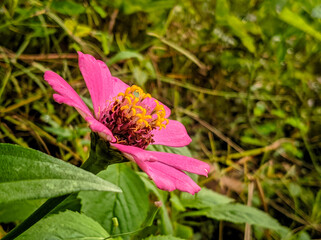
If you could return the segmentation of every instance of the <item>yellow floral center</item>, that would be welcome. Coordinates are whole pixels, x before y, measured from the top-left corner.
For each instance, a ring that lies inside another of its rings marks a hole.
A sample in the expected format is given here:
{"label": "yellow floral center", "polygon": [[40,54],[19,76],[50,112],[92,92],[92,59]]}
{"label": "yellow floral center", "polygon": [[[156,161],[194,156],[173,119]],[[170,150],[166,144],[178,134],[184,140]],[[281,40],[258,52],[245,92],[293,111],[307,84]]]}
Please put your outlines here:
{"label": "yellow floral center", "polygon": [[153,142],[151,131],[155,129],[161,130],[161,129],[165,128],[168,123],[168,119],[165,118],[166,113],[163,105],[162,105],[156,100],[151,98],[150,94],[144,92],[140,87],[134,85],[127,88],[125,93],[119,93],[115,99],[103,112],[99,120],[109,128],[113,133],[118,143],[136,146],[142,148],[146,148],[149,144]]}

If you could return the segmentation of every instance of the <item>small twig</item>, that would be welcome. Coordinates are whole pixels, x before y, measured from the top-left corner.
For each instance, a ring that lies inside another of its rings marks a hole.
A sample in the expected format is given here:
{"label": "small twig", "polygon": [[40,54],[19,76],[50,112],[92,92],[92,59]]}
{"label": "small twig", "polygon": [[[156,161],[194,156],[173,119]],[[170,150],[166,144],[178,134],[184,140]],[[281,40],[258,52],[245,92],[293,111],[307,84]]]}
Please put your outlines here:
{"label": "small twig", "polygon": [[219,223],[219,240],[223,240],[223,233],[224,223],[225,222],[221,221]]}
{"label": "small twig", "polygon": [[[252,179],[249,183],[248,188],[248,197],[247,206],[252,206],[252,202],[254,189],[254,182]],[[245,227],[244,240],[249,240],[253,239],[251,237],[251,225],[247,223],[246,223]]]}
{"label": "small twig", "polygon": [[31,96],[30,98],[23,100],[18,103],[12,105],[6,108],[0,108],[0,115],[7,113],[21,107],[25,105],[27,105],[33,102],[38,100],[44,96],[42,94],[38,94],[38,95]]}
{"label": "small twig", "polygon": [[112,14],[111,16],[111,20],[110,20],[108,29],[108,33],[111,34],[116,21],[117,15],[118,17],[119,9],[115,9]]}
{"label": "small twig", "polygon": [[[238,159],[249,156],[254,156],[259,155],[263,153],[275,150],[279,148],[283,143],[287,142],[291,142],[291,139],[283,138],[276,141],[270,145],[266,146],[267,147],[258,148],[241,152],[237,153],[233,153],[228,155],[228,158],[231,159]],[[215,158],[215,160],[220,161],[224,161],[227,157],[225,156],[221,156],[223,157]]]}
{"label": "small twig", "polygon": [[245,151],[244,150],[230,139],[230,138],[227,137],[221,132],[213,126],[201,119],[195,114],[187,110],[182,108],[178,108],[179,111],[182,112],[195,120],[212,132],[221,139],[236,150],[236,151],[241,152]]}
{"label": "small twig", "polygon": [[255,181],[258,189],[259,195],[260,198],[263,205],[264,211],[267,212],[268,212],[268,207],[265,200],[265,196],[261,183],[258,178],[255,178]]}
{"label": "small twig", "polygon": [[287,211],[282,207],[278,205],[273,201],[269,201],[269,203],[272,207],[286,216],[291,219],[295,221],[304,225],[311,225],[311,224],[298,216],[288,212],[289,211]]}
{"label": "small twig", "polygon": [[[255,179],[255,183],[257,187],[259,194],[260,199],[263,205],[264,210],[267,214],[268,212],[268,208],[265,198],[264,190],[263,189],[260,181],[256,176]],[[270,230],[266,229],[265,232],[266,239],[270,239],[270,234],[271,236]]]}
{"label": "small twig", "polygon": [[7,52],[6,55],[2,54],[0,54],[0,60],[3,59],[7,58],[12,59],[17,59],[29,61],[42,61],[47,60],[66,59],[77,59],[78,57],[78,55],[73,53],[53,54],[23,54],[19,56],[13,53]]}
{"label": "small twig", "polygon": [[[238,166],[245,165],[247,162],[253,159],[253,157],[249,156],[245,156],[247,157],[244,157],[240,159],[235,163],[232,165],[228,167],[223,170],[225,173],[229,172],[235,169],[237,165]],[[225,157],[228,158],[228,157],[229,156]]]}
{"label": "small twig", "polygon": [[193,54],[187,50],[183,48],[177,44],[158,35],[159,34],[149,32],[147,35],[158,38],[160,41],[184,55],[193,62],[201,69],[203,70],[207,70],[207,66],[203,63]]}
{"label": "small twig", "polygon": [[[233,98],[239,98],[244,99],[248,98],[247,93],[241,92],[234,92],[230,91],[230,92],[211,89],[200,87],[186,82],[178,81],[175,79],[170,78],[166,77],[160,77],[159,79],[164,82],[182,87],[183,88],[188,89],[192,91],[198,92],[209,95],[223,97],[228,99]],[[264,96],[251,96],[253,95],[249,96],[249,99],[253,100],[272,101],[290,101],[290,97],[288,96],[274,96],[273,98]]]}
{"label": "small twig", "polygon": [[25,126],[26,130],[32,130],[36,132],[41,136],[47,139],[50,143],[55,145],[70,153],[76,160],[81,160],[80,156],[76,153],[72,151],[69,147],[60,142],[57,141],[55,137],[51,135],[36,125],[32,122],[25,118],[19,116],[15,116],[11,117],[9,116],[7,116],[4,118],[8,121],[15,123],[15,124],[20,122],[20,126]]}

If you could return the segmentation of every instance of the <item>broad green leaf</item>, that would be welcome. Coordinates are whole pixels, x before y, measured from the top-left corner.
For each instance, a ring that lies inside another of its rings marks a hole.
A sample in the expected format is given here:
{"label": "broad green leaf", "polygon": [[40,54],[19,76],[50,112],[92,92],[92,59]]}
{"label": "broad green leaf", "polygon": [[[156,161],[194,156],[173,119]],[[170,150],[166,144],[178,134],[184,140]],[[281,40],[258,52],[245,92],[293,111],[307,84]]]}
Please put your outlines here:
{"label": "broad green leaf", "polygon": [[279,15],[280,19],[296,28],[297,28],[303,31],[321,41],[321,33],[308,23],[307,24],[306,20],[299,15],[293,12],[287,8],[284,8]]}
{"label": "broad green leaf", "polygon": [[182,238],[175,237],[170,235],[161,235],[159,236],[148,236],[150,237],[143,239],[146,240],[182,240]]}
{"label": "broad green leaf", "polygon": [[72,194],[69,196],[64,200],[49,213],[53,214],[57,214],[60,212],[62,212],[68,210],[78,212],[80,212],[81,206],[81,202],[79,198],[77,198],[78,194],[76,193],[74,194]]}
{"label": "broad green leaf", "polygon": [[40,199],[36,200],[15,201],[14,201],[6,203],[1,203],[0,206],[0,223],[6,223],[18,221],[23,221],[39,207],[44,203],[44,200],[38,200]]}
{"label": "broad green leaf", "polygon": [[[80,192],[78,196],[81,200],[82,207],[81,211],[98,222],[109,232],[114,234],[117,233],[125,233],[137,230],[146,218],[149,204],[148,198],[148,194],[143,183],[137,174],[125,164],[116,164],[108,167],[108,169],[97,175],[119,186],[124,192],[120,194],[116,193],[82,192]],[[115,228],[112,218],[117,218],[119,226]]]}
{"label": "broad green leaf", "polygon": [[54,0],[51,4],[50,8],[60,13],[68,15],[77,15],[85,12],[86,8],[82,5],[73,1],[66,1],[58,0]]}
{"label": "broad green leaf", "polygon": [[41,220],[17,238],[17,240],[23,240],[46,239],[97,239],[103,239],[109,237],[109,235],[104,228],[95,221],[87,216],[79,213],[70,211],[66,211],[58,214],[51,215],[46,218]]}
{"label": "broad green leaf", "polygon": [[177,223],[175,223],[175,236],[180,237],[184,239],[192,239],[193,237],[193,228],[189,226],[184,225]]}
{"label": "broad green leaf", "polygon": [[155,218],[156,218],[156,216],[160,209],[159,207],[155,205],[151,205],[149,210],[147,216],[142,225],[142,228],[144,228],[152,226]]}
{"label": "broad green leaf", "polygon": [[276,230],[280,228],[281,226],[276,219],[273,218],[264,212],[253,207],[246,206],[241,204],[225,204],[221,205],[217,205],[213,206],[206,211],[204,209],[204,215],[210,218],[227,221],[235,223],[246,223],[266,228]]}
{"label": "broad green leaf", "polygon": [[140,53],[132,51],[122,51],[118,53],[111,58],[109,60],[107,63],[108,66],[114,65],[113,64],[123,60],[134,58],[136,58],[140,61],[141,61],[145,58]]}
{"label": "broad green leaf", "polygon": [[234,200],[211,190],[206,188],[202,188],[201,191],[194,195],[189,194],[184,192],[181,195],[181,203],[182,203],[184,207],[195,208],[200,209],[215,206],[221,204],[226,204],[231,202],[234,201]]}
{"label": "broad green leaf", "polygon": [[0,144],[0,203],[19,200],[46,198],[54,197],[81,191],[86,191],[90,190],[95,191],[107,191],[120,192],[121,190],[116,186],[98,177],[91,173],[43,153],[38,151],[21,147],[16,145],[6,144]]}

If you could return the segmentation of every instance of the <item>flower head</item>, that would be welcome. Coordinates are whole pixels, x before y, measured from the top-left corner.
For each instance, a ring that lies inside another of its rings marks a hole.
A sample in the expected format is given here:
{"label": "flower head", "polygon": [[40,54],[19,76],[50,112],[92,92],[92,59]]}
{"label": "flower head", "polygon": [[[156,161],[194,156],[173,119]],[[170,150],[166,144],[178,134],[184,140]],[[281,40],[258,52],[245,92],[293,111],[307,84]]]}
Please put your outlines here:
{"label": "flower head", "polygon": [[166,126],[169,122],[169,120],[165,118],[166,113],[164,108],[157,100],[153,100],[156,105],[152,106],[149,105],[146,99],[151,98],[150,94],[145,94],[141,88],[135,85],[127,88],[125,93],[121,92],[111,101],[109,103],[105,109],[98,113],[98,120],[106,126],[113,134],[116,139],[116,143],[132,146],[135,146],[144,149],[150,144],[154,142],[152,130],[166,128]]}
{"label": "flower head", "polygon": [[123,153],[125,157],[137,163],[142,170],[146,172],[159,188],[163,190],[171,191],[176,189],[194,194],[200,190],[200,187],[190,178],[183,171],[194,173],[207,176],[209,171],[209,165],[196,159],[171,153],[149,151],[145,150],[148,145],[153,144],[157,144],[175,147],[180,147],[188,145],[191,141],[184,126],[180,122],[173,120],[169,120],[170,110],[167,106],[155,99],[149,94],[144,92],[141,88],[135,85],[129,86],[117,78],[113,77],[105,63],[96,59],[90,55],[78,52],[79,58],[79,66],[92,99],[94,114],[93,114],[72,87],[62,78],[57,74],[51,71],[45,71],[44,78],[57,93],[53,95],[56,102],[65,104],[75,107],[88,123],[93,132],[97,132],[101,137],[110,142],[110,145]]}

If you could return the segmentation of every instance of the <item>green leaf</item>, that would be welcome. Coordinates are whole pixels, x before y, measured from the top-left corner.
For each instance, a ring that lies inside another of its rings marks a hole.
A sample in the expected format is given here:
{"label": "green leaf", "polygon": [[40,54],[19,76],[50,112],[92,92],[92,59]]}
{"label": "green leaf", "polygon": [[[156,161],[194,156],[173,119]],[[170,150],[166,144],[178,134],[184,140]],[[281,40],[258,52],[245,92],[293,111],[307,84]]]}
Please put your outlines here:
{"label": "green leaf", "polygon": [[302,119],[294,117],[290,117],[286,119],[285,123],[286,123],[292,126],[293,127],[300,129],[303,133],[307,133],[309,129],[307,125],[304,123]]}
{"label": "green leaf", "polygon": [[160,41],[174,49],[185,56],[193,62],[200,68],[202,69],[206,69],[206,65],[199,60],[195,55],[186,49],[185,49],[179,45],[158,35],[158,34],[150,32],[148,35],[151,36],[158,38]]}
{"label": "green leaf", "polygon": [[280,118],[285,118],[286,116],[286,114],[283,110],[279,109],[273,109],[272,111],[271,109],[271,114],[276,116]]}
{"label": "green leaf", "polygon": [[121,190],[116,186],[98,177],[91,173],[43,153],[38,151],[21,147],[16,145],[6,144],[0,144],[0,154],[1,158],[0,163],[0,203],[19,200],[46,198],[56,197],[80,191],[86,191],[90,190],[95,191],[107,191],[120,192]]}
{"label": "green leaf", "polygon": [[182,240],[182,238],[178,238],[170,235],[164,235],[162,236],[148,236],[150,237],[143,239],[146,240]]}
{"label": "green leaf", "polygon": [[123,60],[134,58],[136,58],[140,61],[141,61],[145,58],[140,53],[132,51],[122,51],[118,53],[111,58],[109,60],[107,63],[108,66],[114,65],[113,64]]}
{"label": "green leaf", "polygon": [[[254,40],[248,33],[248,28],[245,22],[244,22],[230,12],[230,7],[227,1],[225,0],[217,0],[216,3],[216,10],[215,12],[216,16],[216,20],[220,23],[229,27],[233,34],[237,36],[241,41],[244,46],[252,53],[255,53],[255,48]],[[256,26],[257,30],[256,31],[260,32],[259,26]],[[251,27],[249,30],[253,29]]]}
{"label": "green leaf", "polygon": [[204,211],[204,215],[210,218],[227,221],[235,223],[246,223],[266,228],[276,230],[281,228],[281,226],[276,219],[273,218],[264,212],[253,207],[246,206],[241,204],[225,204],[221,205],[216,205],[211,207],[208,211]]}
{"label": "green leaf", "polygon": [[242,136],[240,139],[242,143],[250,144],[256,146],[265,146],[266,144],[265,142],[260,139],[256,138],[257,137],[247,136]]}
{"label": "green leaf", "polygon": [[319,190],[315,198],[315,202],[314,200],[312,211],[311,218],[314,223],[320,223],[321,221],[321,190]]}
{"label": "green leaf", "polygon": [[297,28],[312,36],[321,41],[321,33],[309,24],[306,21],[306,20],[299,15],[293,12],[287,8],[284,8],[279,15],[280,19],[296,28]]}
{"label": "green leaf", "polygon": [[123,0],[105,0],[108,4],[109,5],[113,6],[113,7],[121,9],[124,13],[125,14],[132,14],[136,12],[149,12],[149,13],[153,12],[157,12],[172,8],[175,4],[176,2],[173,0],[133,0],[129,1]]}
{"label": "green leaf", "polygon": [[[108,167],[108,169],[98,174],[102,178],[114,183],[123,189],[123,194],[113,193],[83,192],[80,192],[78,196],[81,199],[82,207],[81,211],[101,224],[108,232],[113,234],[130,232],[138,229],[146,218],[149,204],[148,198],[148,194],[142,181],[136,173],[125,164],[116,164]],[[111,218],[117,218],[119,226],[116,229]]]}
{"label": "green leaf", "polygon": [[194,195],[189,194],[184,192],[181,195],[181,203],[182,203],[184,207],[194,208],[201,209],[218,205],[219,204],[226,204],[231,202],[234,201],[234,200],[218,193],[206,188],[202,188],[201,191]]}
{"label": "green leaf", "polygon": [[89,26],[82,24],[80,24],[76,21],[72,19],[66,19],[64,22],[65,25],[67,29],[71,31],[75,36],[80,37],[84,37],[88,36],[91,32],[92,30]]}
{"label": "green leaf", "polygon": [[216,7],[215,16],[217,21],[221,22],[221,23],[226,21],[230,14],[230,7],[227,1],[225,0],[217,0],[216,3]]}
{"label": "green leaf", "polygon": [[314,18],[321,19],[321,4],[319,5],[314,8],[313,9],[311,13],[311,16]]}
{"label": "green leaf", "polygon": [[162,234],[173,234],[173,227],[165,204],[168,194],[167,192],[159,189],[151,182],[146,173],[140,172],[139,174],[147,189],[148,189],[154,193],[161,202],[162,204],[160,208],[160,216],[161,220],[160,222],[161,230]]}
{"label": "green leaf", "polygon": [[240,19],[235,16],[230,16],[227,20],[227,22],[230,28],[235,35],[240,38],[240,39],[242,43],[251,53],[255,53],[255,49],[256,49],[254,42],[254,40],[247,32],[246,25]]}
{"label": "green leaf", "polygon": [[295,237],[291,239],[295,240],[311,240],[311,238],[309,234],[305,231],[300,231],[299,233],[294,236]]}
{"label": "green leaf", "polygon": [[146,71],[142,70],[140,67],[136,66],[133,69],[133,75],[135,79],[139,86],[144,86],[144,85],[148,79],[148,75]]}
{"label": "green leaf", "polygon": [[58,214],[59,212],[63,212],[67,210],[78,212],[80,212],[81,208],[81,202],[79,198],[77,198],[78,194],[77,193],[69,195],[66,199],[65,199],[49,213],[52,214]]}
{"label": "green leaf", "polygon": [[175,225],[175,236],[180,237],[184,239],[192,239],[194,234],[193,232],[193,228],[189,226],[184,225],[177,223]]}
{"label": "green leaf", "polygon": [[0,223],[6,223],[18,221],[22,221],[26,219],[29,216],[39,207],[44,203],[44,200],[27,200],[23,201],[14,201],[6,203],[1,203],[0,206]]}
{"label": "green leaf", "polygon": [[94,10],[99,14],[101,18],[106,18],[107,16],[107,14],[105,10],[94,2],[91,2],[91,4]]}
{"label": "green leaf", "polygon": [[172,192],[170,194],[171,198],[170,196],[170,201],[172,205],[172,207],[178,211],[182,211],[180,212],[186,211],[185,207],[183,205],[177,195]]}
{"label": "green leaf", "polygon": [[52,215],[40,221],[32,227],[17,238],[15,238],[19,240],[50,239],[103,239],[110,236],[97,222],[83,214],[71,211],[67,211],[59,214]]}
{"label": "green leaf", "polygon": [[50,8],[60,13],[68,15],[77,15],[85,12],[85,7],[80,4],[73,1],[61,1],[57,0],[52,2]]}

